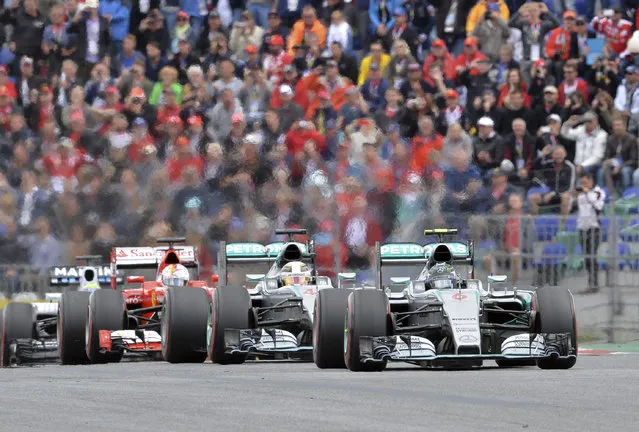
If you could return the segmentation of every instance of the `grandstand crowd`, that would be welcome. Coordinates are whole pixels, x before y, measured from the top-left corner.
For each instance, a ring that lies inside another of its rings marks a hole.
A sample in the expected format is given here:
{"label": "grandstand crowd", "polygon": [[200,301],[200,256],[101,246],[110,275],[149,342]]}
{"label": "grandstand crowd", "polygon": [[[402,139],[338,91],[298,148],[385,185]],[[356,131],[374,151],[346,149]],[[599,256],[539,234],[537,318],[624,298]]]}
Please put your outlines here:
{"label": "grandstand crowd", "polygon": [[308,227],[318,247],[318,264],[331,269],[337,257],[346,268],[367,268],[375,240],[413,239],[422,227],[451,225],[461,215],[501,215],[508,220],[500,248],[518,249],[517,216],[553,212],[564,217],[575,211],[580,176],[589,173],[605,194],[619,194],[639,184],[639,35],[632,37],[637,21],[634,0],[526,2],[522,0],[147,0],[5,0],[0,20],[0,264],[27,264],[41,268],[72,263],[76,255],[101,253],[106,259],[112,246],[150,245],[159,236],[185,235],[188,243],[200,246],[202,265],[212,267],[220,240],[270,242],[274,227]]}

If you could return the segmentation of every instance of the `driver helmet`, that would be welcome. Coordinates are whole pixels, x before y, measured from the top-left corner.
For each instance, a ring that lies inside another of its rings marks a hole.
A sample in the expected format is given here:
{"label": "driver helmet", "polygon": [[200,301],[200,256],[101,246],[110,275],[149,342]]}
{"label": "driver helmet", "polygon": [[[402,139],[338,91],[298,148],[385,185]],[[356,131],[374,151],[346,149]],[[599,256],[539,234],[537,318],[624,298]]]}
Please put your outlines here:
{"label": "driver helmet", "polygon": [[442,289],[453,288],[456,286],[458,279],[453,266],[447,263],[438,263],[429,269],[427,278],[426,279],[426,289]]}
{"label": "driver helmet", "polygon": [[186,286],[189,281],[190,277],[189,273],[186,267],[180,264],[168,264],[163,270],[161,274],[161,281],[163,285],[168,287],[177,286]]}
{"label": "driver helmet", "polygon": [[305,263],[297,261],[286,263],[282,268],[280,274],[280,282],[282,286],[293,285],[307,285],[311,280],[311,270]]}

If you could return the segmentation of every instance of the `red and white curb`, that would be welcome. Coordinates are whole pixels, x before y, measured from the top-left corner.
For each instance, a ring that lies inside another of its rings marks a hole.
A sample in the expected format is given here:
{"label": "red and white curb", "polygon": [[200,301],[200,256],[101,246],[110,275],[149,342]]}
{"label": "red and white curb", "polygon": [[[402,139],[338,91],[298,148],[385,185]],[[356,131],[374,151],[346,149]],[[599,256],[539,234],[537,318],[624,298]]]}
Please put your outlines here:
{"label": "red and white curb", "polygon": [[624,355],[639,354],[639,352],[634,352],[612,351],[608,350],[590,349],[579,349],[578,352],[579,355]]}

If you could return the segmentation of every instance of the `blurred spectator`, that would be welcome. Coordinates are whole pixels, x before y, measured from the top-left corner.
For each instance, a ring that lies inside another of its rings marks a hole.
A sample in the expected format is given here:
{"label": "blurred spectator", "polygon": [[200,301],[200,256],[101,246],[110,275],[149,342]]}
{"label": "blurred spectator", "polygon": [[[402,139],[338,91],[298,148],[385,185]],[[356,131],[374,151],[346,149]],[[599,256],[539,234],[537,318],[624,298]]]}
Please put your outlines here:
{"label": "blurred spectator", "polygon": [[[612,9],[613,14],[609,17],[604,16],[604,11],[600,11],[598,15],[594,17],[591,24],[593,29],[605,37],[607,43],[615,54],[620,54],[625,51],[627,42],[632,35],[632,22],[622,18],[623,14],[621,7],[616,7]],[[591,9],[594,9],[594,4]]]}
{"label": "blurred spectator", "polygon": [[[500,9],[501,5],[493,0],[486,0],[486,12],[479,16],[476,24],[472,30],[472,35],[476,37],[483,53],[494,62],[499,56],[500,47],[505,44],[510,34],[508,23],[508,13],[506,13],[506,17],[502,17]],[[471,16],[481,4],[481,2],[471,10]],[[504,10],[508,11],[507,6]]]}
{"label": "blurred spectator", "polygon": [[510,16],[510,12],[506,3],[502,0],[480,0],[470,11],[466,24],[466,33],[471,34],[479,23],[484,21],[490,11],[491,17],[494,11],[502,19],[507,22]]}
{"label": "blurred spectator", "polygon": [[391,58],[388,54],[384,53],[381,43],[376,42],[371,45],[370,50],[371,54],[363,59],[360,65],[360,70],[357,84],[362,87],[368,78],[369,80],[369,74],[371,67],[376,67],[379,72],[383,75],[385,73],[386,69],[390,62]]}
{"label": "blurred spectator", "polygon": [[605,192],[598,186],[594,185],[592,173],[584,172],[579,176],[579,188],[576,188],[574,192],[578,208],[577,227],[579,231],[582,249],[585,256],[584,262],[588,276],[588,287],[585,293],[595,293],[599,290],[598,275],[598,264],[595,257],[599,254],[600,231],[599,214],[603,209],[606,198]]}
{"label": "blurred spectator", "polygon": [[[575,183],[575,171],[574,166],[566,161],[566,151],[564,147],[559,145],[545,147],[543,151],[544,158],[538,158],[533,168],[535,178],[539,186],[529,189],[527,198],[529,206],[529,210],[531,214],[535,215],[539,213],[539,208],[543,206],[559,206],[562,215],[567,216],[570,212],[572,203],[571,192]],[[545,158],[550,155],[550,159]]]}
{"label": "blurred spectator", "polygon": [[576,63],[572,62],[567,62],[563,68],[565,78],[558,87],[558,95],[559,93],[558,104],[563,105],[569,97],[576,93],[581,93],[585,102],[589,102],[589,92],[587,82],[578,76],[578,68]]}
{"label": "blurred spectator", "polygon": [[[578,175],[583,171],[591,173],[596,173],[604,159],[606,145],[607,133],[599,128],[597,115],[593,112],[589,111],[580,118],[576,116],[572,116],[563,124],[561,132],[565,137],[576,141],[574,164]],[[578,126],[581,121],[582,125]]]}
{"label": "blurred spectator", "polygon": [[607,137],[605,154],[603,163],[597,174],[597,185],[605,185],[604,176],[604,171],[606,168],[610,171],[615,183],[621,182],[622,191],[636,184],[639,187],[639,172],[635,173],[637,168],[638,156],[637,138],[627,132],[627,122],[622,118],[615,118],[612,123],[612,133]]}
{"label": "blurred spectator", "polygon": [[484,176],[491,169],[498,167],[504,157],[505,147],[503,140],[494,130],[495,122],[489,117],[482,117],[478,122],[478,133],[473,141],[474,161]]}
{"label": "blurred spectator", "polygon": [[300,45],[305,42],[307,38],[307,34],[314,34],[317,38],[320,48],[324,48],[326,43],[327,33],[326,27],[318,20],[315,8],[309,5],[303,6],[301,19],[294,24],[290,35],[288,39],[288,51],[289,55],[294,55],[293,49],[296,45]]}

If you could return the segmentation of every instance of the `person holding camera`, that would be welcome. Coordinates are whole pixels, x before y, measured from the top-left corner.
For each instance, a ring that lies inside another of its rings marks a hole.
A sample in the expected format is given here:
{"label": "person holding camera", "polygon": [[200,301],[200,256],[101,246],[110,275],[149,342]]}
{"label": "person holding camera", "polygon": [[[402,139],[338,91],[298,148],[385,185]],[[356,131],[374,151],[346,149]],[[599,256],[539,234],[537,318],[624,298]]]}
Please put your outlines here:
{"label": "person holding camera", "polygon": [[479,21],[471,34],[477,38],[482,51],[490,60],[495,61],[499,60],[499,53],[501,46],[505,44],[508,39],[510,32],[507,21],[500,16],[500,6],[496,3],[488,3],[486,13],[480,16]]}
{"label": "person holding camera", "polygon": [[600,166],[604,158],[607,137],[607,133],[600,128],[598,124],[598,117],[593,111],[588,111],[582,116],[571,116],[563,125],[561,129],[561,133],[564,137],[575,141],[575,154],[574,163],[576,167],[576,171],[579,176],[582,172],[596,173]]}
{"label": "person holding camera", "polygon": [[598,265],[596,261],[596,257],[600,241],[601,235],[599,216],[605,204],[606,194],[598,185],[594,185],[592,173],[582,172],[579,177],[579,184],[573,191],[573,195],[576,199],[578,209],[577,226],[579,233],[583,253],[585,257],[584,262],[586,270],[588,274],[588,288],[586,293],[595,293],[599,291],[598,280]]}
{"label": "person holding camera", "polygon": [[99,2],[96,0],[86,0],[84,9],[78,8],[76,14],[68,26],[67,30],[68,34],[77,34],[77,48],[75,52],[75,61],[81,66],[80,77],[84,80],[89,79],[94,66],[110,53],[112,41],[111,32],[108,19],[98,14],[98,8]]}
{"label": "person holding camera", "polygon": [[64,6],[60,4],[56,4],[51,7],[50,14],[51,24],[46,26],[43,34],[41,48],[44,57],[47,62],[48,74],[52,75],[59,73],[62,62],[73,54],[76,51],[72,44],[72,40],[67,32],[67,26],[64,21],[65,17]]}

